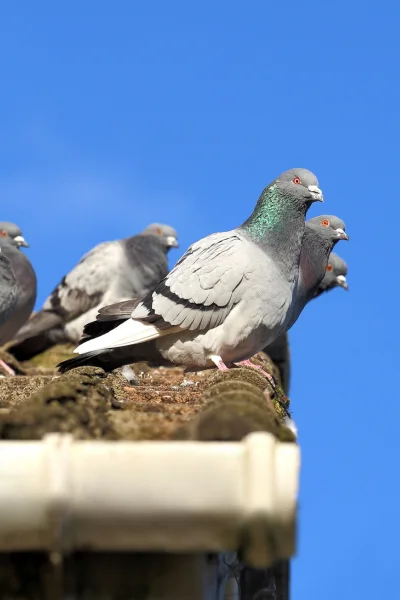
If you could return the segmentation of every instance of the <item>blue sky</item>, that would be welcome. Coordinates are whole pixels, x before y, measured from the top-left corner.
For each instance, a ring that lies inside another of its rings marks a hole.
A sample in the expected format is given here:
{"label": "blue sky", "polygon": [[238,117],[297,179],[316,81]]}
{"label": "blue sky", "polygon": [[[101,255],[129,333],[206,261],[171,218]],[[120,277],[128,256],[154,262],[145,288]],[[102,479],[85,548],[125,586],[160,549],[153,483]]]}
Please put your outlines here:
{"label": "blue sky", "polygon": [[[349,264],[350,293],[338,289],[309,305],[291,333],[293,368],[291,399],[303,451],[298,555],[293,566],[293,599],[321,600],[387,598],[396,591],[399,488],[399,454],[395,424],[399,420],[398,385],[393,376],[398,367],[398,230],[398,154],[400,93],[398,23],[399,11],[394,2],[365,3],[305,1],[301,3],[239,2],[112,2],[69,2],[67,8],[39,0],[3,5],[0,23],[0,136],[0,176],[1,218],[18,222],[32,247],[27,251],[39,276],[39,306],[60,278],[96,243],[133,234],[155,219],[177,227],[183,252],[190,243],[211,232],[230,229],[248,217],[262,188],[285,169],[301,166],[316,172],[325,196],[325,204],[312,207],[310,217],[324,211],[344,218],[352,242],[342,242],[336,250]],[[181,253],[174,251],[170,258],[174,263]]]}

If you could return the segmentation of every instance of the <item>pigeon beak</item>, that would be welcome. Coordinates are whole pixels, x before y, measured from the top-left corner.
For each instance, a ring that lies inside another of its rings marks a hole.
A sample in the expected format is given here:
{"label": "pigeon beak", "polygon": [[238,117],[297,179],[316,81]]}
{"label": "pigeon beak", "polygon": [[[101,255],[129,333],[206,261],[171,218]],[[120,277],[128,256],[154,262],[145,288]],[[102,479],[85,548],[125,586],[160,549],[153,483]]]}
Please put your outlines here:
{"label": "pigeon beak", "polygon": [[18,247],[29,247],[29,245],[25,239],[21,236],[17,235],[19,236],[14,237],[12,241],[16,242]]}
{"label": "pigeon beak", "polygon": [[309,190],[313,199],[313,201],[317,201],[322,202],[324,201],[322,191],[318,187],[314,185],[310,185],[309,187],[308,185],[308,190]]}
{"label": "pigeon beak", "polygon": [[343,288],[347,291],[349,290],[349,287],[347,283],[346,278],[344,275],[338,275],[336,278],[337,285]]}
{"label": "pigeon beak", "polygon": [[347,240],[351,239],[349,237],[343,229],[339,228],[336,229],[337,237],[341,240]]}
{"label": "pigeon beak", "polygon": [[175,236],[167,236],[166,238],[167,246],[171,248],[178,248],[179,246],[179,244]]}

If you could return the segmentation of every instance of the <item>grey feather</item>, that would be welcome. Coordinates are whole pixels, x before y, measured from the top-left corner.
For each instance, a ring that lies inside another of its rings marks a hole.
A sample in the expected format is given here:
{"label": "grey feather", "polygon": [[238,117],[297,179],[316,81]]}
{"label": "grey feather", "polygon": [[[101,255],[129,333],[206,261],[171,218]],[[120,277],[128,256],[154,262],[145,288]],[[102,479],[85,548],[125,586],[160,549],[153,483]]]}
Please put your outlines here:
{"label": "grey feather", "polygon": [[[215,234],[193,245],[160,285],[156,289],[151,297],[151,308],[154,313],[160,316],[164,322],[190,330],[213,328],[223,321],[226,316],[238,302],[243,292],[240,287],[246,280],[246,274],[252,266],[249,258],[242,250],[242,244],[248,242],[239,232],[229,232],[225,234]],[[146,299],[143,305],[147,306]]]}
{"label": "grey feather", "polygon": [[[49,328],[49,314],[57,331],[56,339],[60,341],[60,330],[64,332],[64,339],[78,342],[82,334],[84,325],[93,318],[101,306],[129,299],[133,296],[144,297],[168,271],[167,253],[169,248],[177,245],[177,234],[171,227],[155,224],[141,234],[117,241],[101,243],[84,256],[75,267],[61,281],[46,300],[42,308],[19,333],[9,351],[19,358],[27,358],[53,344],[52,332]],[[38,335],[44,340],[39,351],[37,342]]]}
{"label": "grey feather", "polygon": [[6,344],[12,338],[28,320],[32,313],[36,301],[37,287],[37,281],[35,272],[27,256],[18,248],[19,244],[10,237],[0,237],[0,247],[4,256],[9,259],[14,272],[18,288],[18,297],[16,305],[8,320],[0,326],[0,345]]}
{"label": "grey feather", "polygon": [[16,280],[10,261],[2,252],[0,247],[0,328],[7,322],[16,306],[18,299],[18,288]]}

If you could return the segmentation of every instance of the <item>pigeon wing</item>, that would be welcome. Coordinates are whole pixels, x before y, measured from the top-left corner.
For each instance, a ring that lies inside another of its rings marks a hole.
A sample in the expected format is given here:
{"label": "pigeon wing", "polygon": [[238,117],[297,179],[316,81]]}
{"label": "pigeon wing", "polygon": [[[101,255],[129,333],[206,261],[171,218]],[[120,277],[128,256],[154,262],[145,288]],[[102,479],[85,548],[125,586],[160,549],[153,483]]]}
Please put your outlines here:
{"label": "pigeon wing", "polygon": [[71,321],[99,304],[115,278],[116,269],[122,268],[120,258],[123,251],[120,242],[106,242],[97,246],[84,256],[80,261],[61,281],[44,303],[43,309],[54,312],[62,317],[65,322]]}
{"label": "pigeon wing", "polygon": [[237,231],[214,234],[192,245],[172,270],[156,288],[131,314],[134,319],[150,322],[160,329],[178,326],[183,329],[202,330],[213,328],[221,324],[233,308],[241,300],[251,266],[251,260],[245,250],[244,244],[248,243]]}

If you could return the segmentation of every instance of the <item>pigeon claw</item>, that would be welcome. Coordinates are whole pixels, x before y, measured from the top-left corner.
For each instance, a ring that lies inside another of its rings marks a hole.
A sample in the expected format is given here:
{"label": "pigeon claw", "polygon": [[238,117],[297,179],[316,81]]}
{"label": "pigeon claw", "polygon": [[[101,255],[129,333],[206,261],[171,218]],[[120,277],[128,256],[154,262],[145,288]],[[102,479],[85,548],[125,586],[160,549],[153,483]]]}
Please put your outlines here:
{"label": "pigeon claw", "polygon": [[227,371],[229,370],[227,366],[225,364],[220,356],[216,355],[210,355],[209,358],[217,367],[219,370],[223,371]]}
{"label": "pigeon claw", "polygon": [[11,376],[15,376],[16,374],[15,372],[7,363],[0,359],[0,365],[4,370],[7,373]]}
{"label": "pigeon claw", "polygon": [[[273,390],[276,390],[276,383],[273,377],[260,366],[253,364],[249,359],[238,362],[234,362],[233,365],[240,367],[241,366],[245,366],[250,367],[256,370],[260,373],[267,379],[271,386]],[[220,356],[216,355],[210,355],[209,358],[216,366],[219,370],[224,371],[228,371],[229,367],[225,364]]]}

